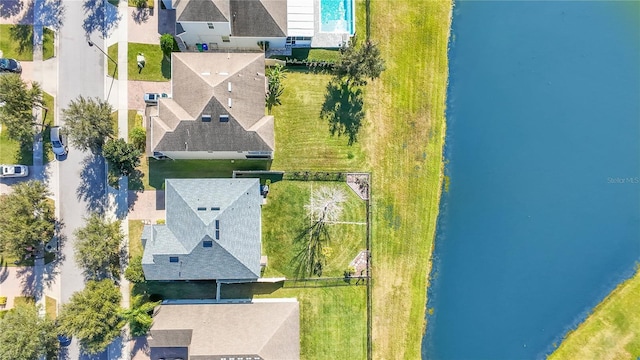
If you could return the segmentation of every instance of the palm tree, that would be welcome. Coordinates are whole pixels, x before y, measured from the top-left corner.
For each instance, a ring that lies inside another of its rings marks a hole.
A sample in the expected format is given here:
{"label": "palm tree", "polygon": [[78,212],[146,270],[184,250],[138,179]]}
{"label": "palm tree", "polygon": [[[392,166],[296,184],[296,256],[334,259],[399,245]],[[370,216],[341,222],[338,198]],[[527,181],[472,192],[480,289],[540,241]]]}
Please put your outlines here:
{"label": "palm tree", "polygon": [[154,302],[147,301],[143,295],[137,295],[132,297],[131,307],[128,309],[122,309],[121,317],[130,323],[130,329],[132,336],[144,336],[149,330],[152,324],[153,320],[150,314],[156,306],[158,306],[162,301]]}

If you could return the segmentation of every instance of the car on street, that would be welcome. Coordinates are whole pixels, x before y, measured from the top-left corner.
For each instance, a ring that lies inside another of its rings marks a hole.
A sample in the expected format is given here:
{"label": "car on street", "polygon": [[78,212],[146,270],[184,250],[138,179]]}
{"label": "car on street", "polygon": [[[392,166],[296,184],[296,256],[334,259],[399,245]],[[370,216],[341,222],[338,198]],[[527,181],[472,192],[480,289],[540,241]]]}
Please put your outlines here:
{"label": "car on street", "polygon": [[52,146],[52,149],[55,155],[60,156],[66,155],[68,150],[66,135],[64,135],[62,130],[59,126],[51,127],[50,134],[50,138]]}
{"label": "car on street", "polygon": [[5,178],[24,177],[28,176],[29,172],[28,167],[24,165],[0,165],[0,178]]}
{"label": "car on street", "polygon": [[19,74],[22,73],[22,68],[20,62],[14,59],[4,58],[0,58],[0,72],[9,73],[15,73]]}
{"label": "car on street", "polygon": [[170,98],[169,94],[164,93],[160,94],[161,93],[145,93],[144,96],[144,103],[153,105],[157,104],[159,99],[162,98]]}
{"label": "car on street", "polygon": [[70,345],[72,341],[72,337],[60,334],[57,337],[61,347],[66,347]]}

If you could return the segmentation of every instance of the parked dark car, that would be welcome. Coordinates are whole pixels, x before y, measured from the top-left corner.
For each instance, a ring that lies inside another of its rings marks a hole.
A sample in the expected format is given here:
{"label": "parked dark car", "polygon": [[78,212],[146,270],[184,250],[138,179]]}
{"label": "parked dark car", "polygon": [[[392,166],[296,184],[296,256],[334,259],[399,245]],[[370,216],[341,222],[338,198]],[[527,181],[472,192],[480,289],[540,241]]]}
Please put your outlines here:
{"label": "parked dark car", "polygon": [[5,72],[18,73],[18,74],[22,73],[22,69],[21,65],[17,60],[13,59],[4,58],[0,58],[0,72]]}

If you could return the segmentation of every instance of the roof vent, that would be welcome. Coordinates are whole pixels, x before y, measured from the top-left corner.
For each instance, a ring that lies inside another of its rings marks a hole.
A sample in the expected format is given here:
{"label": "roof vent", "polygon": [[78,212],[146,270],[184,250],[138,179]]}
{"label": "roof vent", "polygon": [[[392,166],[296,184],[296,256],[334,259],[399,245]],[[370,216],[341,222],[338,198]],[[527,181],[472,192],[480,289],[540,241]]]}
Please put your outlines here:
{"label": "roof vent", "polygon": [[208,209],[205,207],[197,207],[197,210],[200,211],[205,211]]}
{"label": "roof vent", "polygon": [[202,72],[201,75],[206,76],[212,75],[209,73],[211,72]]}
{"label": "roof vent", "polygon": [[224,76],[229,75],[227,72],[219,72],[219,75]]}
{"label": "roof vent", "polygon": [[229,115],[220,115],[219,117],[219,121],[222,122],[229,122]]}
{"label": "roof vent", "polygon": [[210,210],[213,211],[220,211],[220,207],[211,207]]}
{"label": "roof vent", "polygon": [[232,99],[230,98],[228,98],[228,107],[231,108],[232,106]]}
{"label": "roof vent", "polygon": [[212,118],[213,117],[209,114],[203,114],[201,118],[202,122],[211,122]]}
{"label": "roof vent", "polygon": [[231,92],[232,90],[232,86],[231,82],[228,82],[228,91]]}

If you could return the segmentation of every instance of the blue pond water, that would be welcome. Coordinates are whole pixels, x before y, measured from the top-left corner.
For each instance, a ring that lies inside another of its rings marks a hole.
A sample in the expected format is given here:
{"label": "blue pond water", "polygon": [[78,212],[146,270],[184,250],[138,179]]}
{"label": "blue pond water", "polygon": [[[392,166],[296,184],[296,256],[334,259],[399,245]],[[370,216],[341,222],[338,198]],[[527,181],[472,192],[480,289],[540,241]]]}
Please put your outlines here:
{"label": "blue pond water", "polygon": [[542,359],[570,328],[575,327],[600,300],[621,281],[631,274],[640,252],[640,2],[577,1],[573,2],[457,1],[455,6],[450,54],[450,83],[448,103],[447,173],[450,178],[449,192],[443,194],[428,307],[433,309],[423,343],[424,359]]}
{"label": "blue pond water", "polygon": [[320,32],[337,33],[346,33],[353,34],[354,30],[353,21],[354,23],[353,0],[320,0],[320,13],[321,11],[320,20]]}

